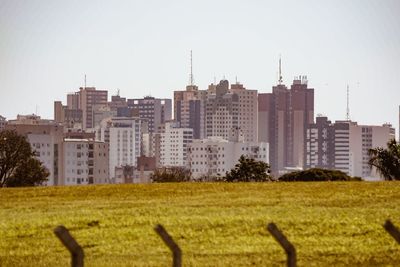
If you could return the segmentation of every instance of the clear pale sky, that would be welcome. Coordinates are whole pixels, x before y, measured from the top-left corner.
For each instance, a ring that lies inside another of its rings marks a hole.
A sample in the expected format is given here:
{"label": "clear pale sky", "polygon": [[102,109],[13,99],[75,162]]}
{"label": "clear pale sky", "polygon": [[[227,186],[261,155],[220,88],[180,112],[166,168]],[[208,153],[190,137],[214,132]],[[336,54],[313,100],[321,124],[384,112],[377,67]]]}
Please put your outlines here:
{"label": "clear pale sky", "polygon": [[189,52],[193,50],[194,76],[195,82],[202,90],[216,78],[217,82],[225,76],[231,82],[235,82],[235,77],[249,89],[256,89],[260,92],[270,92],[277,79],[278,59],[282,55],[284,82],[289,86],[294,76],[307,74],[310,87],[315,88],[315,114],[321,113],[333,120],[344,119],[346,112],[346,84],[350,85],[350,118],[361,124],[381,124],[390,121],[397,129],[400,99],[400,0],[270,1],[151,1],[144,1],[12,0],[0,0],[0,114],[11,120],[18,114],[38,113],[44,118],[53,118],[53,100],[66,101],[66,94],[77,90],[84,82],[84,74],[87,74],[87,85],[109,90],[109,97],[120,88],[120,94],[129,98],[146,96],[173,98],[173,90],[183,90],[189,79]]}

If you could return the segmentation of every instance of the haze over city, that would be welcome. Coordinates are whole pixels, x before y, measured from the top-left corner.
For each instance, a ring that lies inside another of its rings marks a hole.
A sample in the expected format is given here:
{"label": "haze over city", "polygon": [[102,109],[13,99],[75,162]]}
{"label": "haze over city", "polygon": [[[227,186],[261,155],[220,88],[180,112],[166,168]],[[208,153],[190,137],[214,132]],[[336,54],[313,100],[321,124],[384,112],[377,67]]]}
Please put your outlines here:
{"label": "haze over city", "polygon": [[120,90],[121,95],[131,98],[149,95],[162,98],[173,98],[173,90],[183,90],[188,83],[189,75],[189,51],[193,49],[194,79],[200,89],[206,89],[208,84],[225,77],[233,83],[236,78],[249,89],[256,89],[260,92],[271,92],[271,87],[278,82],[278,58],[282,56],[283,83],[290,85],[294,76],[307,75],[310,87],[315,88],[315,114],[321,113],[328,116],[331,120],[344,119],[346,114],[346,84],[350,86],[350,118],[363,124],[380,124],[388,122],[398,129],[398,109],[400,93],[398,88],[400,73],[400,3],[396,1],[255,1],[201,1],[197,2],[181,1],[119,1],[115,3],[104,1],[1,1],[0,3],[0,36],[0,114],[9,119],[15,118],[17,114],[37,113],[44,118],[53,118],[53,100],[65,100],[66,93],[75,91],[83,84],[86,73],[88,86],[109,90],[111,96]]}

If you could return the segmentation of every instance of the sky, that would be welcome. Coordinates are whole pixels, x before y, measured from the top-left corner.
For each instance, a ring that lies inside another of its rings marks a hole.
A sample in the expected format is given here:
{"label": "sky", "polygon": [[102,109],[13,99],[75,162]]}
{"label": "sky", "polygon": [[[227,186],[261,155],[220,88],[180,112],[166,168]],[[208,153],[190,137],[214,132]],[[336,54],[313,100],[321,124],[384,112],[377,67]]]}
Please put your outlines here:
{"label": "sky", "polygon": [[315,114],[327,115],[332,121],[346,118],[346,86],[349,85],[350,118],[360,124],[380,125],[389,121],[397,130],[399,126],[400,84],[400,0],[328,0],[260,1],[256,0],[228,1],[195,1],[179,0],[161,1],[149,0],[145,1],[15,0],[0,0],[0,115],[12,120],[19,114],[37,113],[44,118],[53,118],[53,102],[58,99],[66,103],[66,94],[78,90],[84,83],[84,75],[87,74],[87,85],[109,90],[109,98],[120,90],[120,95],[129,98],[150,96],[173,99],[173,90],[183,90],[189,82],[190,62],[190,50],[193,50],[193,69],[195,84],[205,90],[209,84],[224,77],[234,84],[236,79],[249,89],[256,89],[261,93],[270,92],[278,79],[278,62],[281,55],[283,80],[289,86],[295,76],[307,75],[310,87],[315,88]]}

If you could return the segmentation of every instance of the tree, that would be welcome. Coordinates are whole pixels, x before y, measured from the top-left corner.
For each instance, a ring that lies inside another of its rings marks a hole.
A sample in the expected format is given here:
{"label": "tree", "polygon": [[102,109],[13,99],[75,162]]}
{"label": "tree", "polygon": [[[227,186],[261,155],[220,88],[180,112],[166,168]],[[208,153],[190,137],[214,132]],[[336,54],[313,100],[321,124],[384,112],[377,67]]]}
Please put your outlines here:
{"label": "tree", "polygon": [[39,160],[36,159],[29,143],[24,136],[18,135],[15,131],[5,130],[0,132],[0,187],[23,186],[30,186],[39,185],[46,181],[49,173]]}
{"label": "tree", "polygon": [[122,166],[123,169],[124,183],[132,183],[133,181],[133,177],[134,167],[130,165],[126,165]]}
{"label": "tree", "polygon": [[243,155],[239,158],[239,162],[235,166],[230,172],[226,172],[225,181],[232,182],[259,182],[270,181],[273,179],[270,175],[270,168],[269,164],[262,161],[257,161],[254,159]]}
{"label": "tree", "polygon": [[182,167],[170,167],[166,168],[166,167],[160,169],[156,169],[150,177],[153,182],[159,182],[157,183],[166,182],[186,182],[191,180],[191,171]]}
{"label": "tree", "polygon": [[396,142],[396,140],[392,138],[387,144],[387,148],[379,147],[371,149],[368,151],[370,158],[368,163],[371,167],[375,167],[376,169],[382,176],[386,180],[400,180],[400,143]]}
{"label": "tree", "polygon": [[345,173],[341,171],[337,170],[333,170],[317,168],[312,168],[307,170],[301,171],[296,171],[282,175],[278,180],[281,181],[288,181],[286,182],[295,181],[340,181],[361,180],[358,178],[353,179]]}

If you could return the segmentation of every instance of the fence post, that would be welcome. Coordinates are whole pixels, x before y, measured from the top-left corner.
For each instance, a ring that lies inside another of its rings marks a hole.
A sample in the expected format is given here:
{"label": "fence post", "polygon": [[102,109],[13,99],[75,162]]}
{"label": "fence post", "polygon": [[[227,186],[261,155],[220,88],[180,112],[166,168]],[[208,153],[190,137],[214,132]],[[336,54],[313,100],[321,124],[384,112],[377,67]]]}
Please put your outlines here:
{"label": "fence post", "polygon": [[71,266],[74,267],[83,267],[84,265],[84,253],[82,248],[81,247],[71,235],[67,229],[62,225],[58,226],[54,230],[55,235],[59,238],[63,245],[68,249],[71,254]]}
{"label": "fence post", "polygon": [[287,266],[290,267],[295,267],[296,265],[296,251],[294,246],[288,241],[286,237],[277,227],[274,223],[269,223],[267,227],[268,230],[275,239],[284,249],[287,255]]}
{"label": "fence post", "polygon": [[400,232],[393,224],[390,220],[386,220],[385,224],[383,226],[388,233],[396,240],[399,245],[400,243]]}
{"label": "fence post", "polygon": [[179,247],[168,233],[162,225],[158,224],[154,229],[173,253],[173,262],[172,266],[175,267],[181,267],[182,265],[182,259],[181,261],[182,253],[180,247]]}

